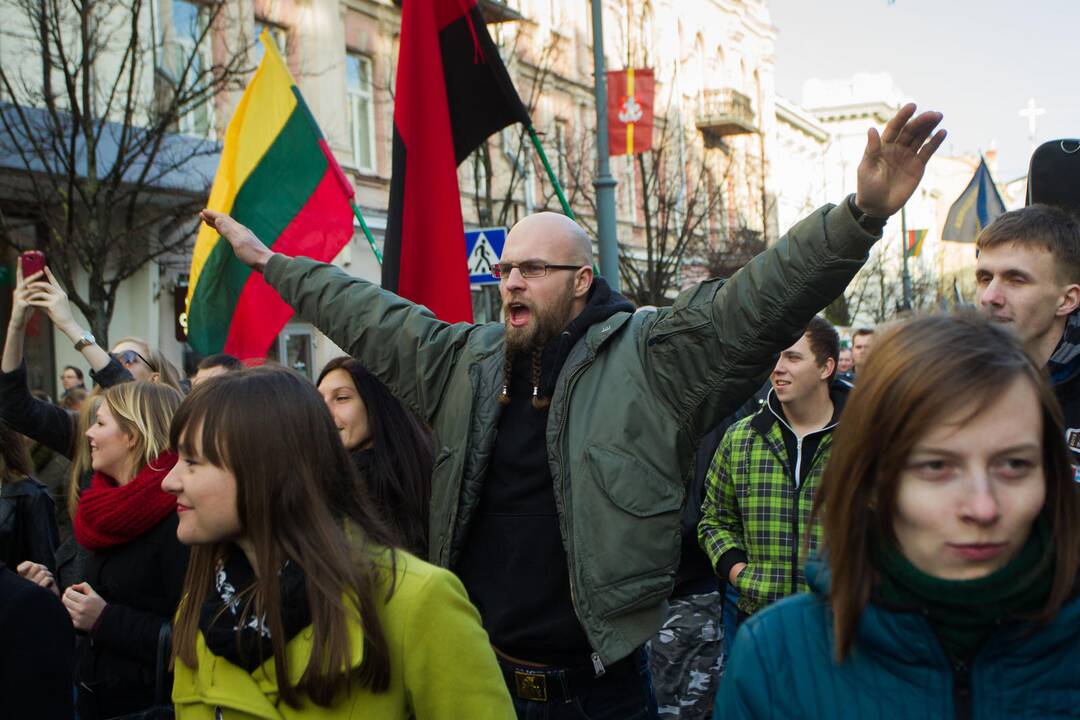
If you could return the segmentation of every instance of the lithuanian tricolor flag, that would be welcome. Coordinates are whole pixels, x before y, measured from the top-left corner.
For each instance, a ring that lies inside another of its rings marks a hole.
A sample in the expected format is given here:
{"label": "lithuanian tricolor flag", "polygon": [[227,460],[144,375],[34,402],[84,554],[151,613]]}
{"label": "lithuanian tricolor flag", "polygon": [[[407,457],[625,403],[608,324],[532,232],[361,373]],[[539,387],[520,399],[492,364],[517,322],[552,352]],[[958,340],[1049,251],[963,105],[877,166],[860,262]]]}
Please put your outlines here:
{"label": "lithuanian tricolor flag", "polygon": [[907,230],[907,240],[905,252],[908,257],[919,257],[923,244],[928,231],[925,229]]}
{"label": "lithuanian tricolor flag", "polygon": [[[229,214],[248,228],[269,247],[285,254],[329,261],[349,242],[353,233],[352,188],[339,167],[267,31],[260,37],[266,51],[228,126],[220,160],[207,208]],[[273,340],[294,312],[261,277],[239,262],[215,230],[203,223],[199,232],[191,264],[187,302],[189,343],[203,356],[223,351],[244,359],[265,356]]]}

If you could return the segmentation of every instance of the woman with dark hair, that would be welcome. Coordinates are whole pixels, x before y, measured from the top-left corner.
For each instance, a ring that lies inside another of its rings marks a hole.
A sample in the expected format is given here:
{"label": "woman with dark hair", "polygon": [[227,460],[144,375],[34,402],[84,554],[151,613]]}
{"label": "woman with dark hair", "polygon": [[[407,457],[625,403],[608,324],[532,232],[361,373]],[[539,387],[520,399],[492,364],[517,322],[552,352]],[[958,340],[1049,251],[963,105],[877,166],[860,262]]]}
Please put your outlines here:
{"label": "woman with dark hair", "polygon": [[305,381],[285,370],[258,368],[224,375],[194,388],[174,418],[170,438],[181,459],[162,487],[176,496],[179,515],[178,538],[193,547],[173,637],[175,679],[173,698],[178,719],[223,717],[396,719],[513,718],[513,708],[478,614],[455,576],[392,547],[394,540],[369,501],[319,395]]}
{"label": "woman with dark hair", "polygon": [[411,412],[392,395],[387,387],[355,359],[345,356],[329,361],[319,375],[317,387],[333,417],[342,439],[378,512],[403,547],[419,557],[428,557],[427,537],[431,474],[433,466],[433,449],[430,436]]}
{"label": "woman with dark hair", "polygon": [[716,718],[1034,718],[1077,717],[1080,709],[1080,596],[1076,582],[1080,551],[1080,506],[1057,403],[1046,379],[1011,333],[987,320],[966,316],[921,318],[890,328],[880,337],[847,404],[814,507],[823,519],[825,561],[808,563],[807,577],[814,592],[788,598],[749,619],[739,633],[717,699]]}
{"label": "woman with dark hair", "polygon": [[55,571],[55,553],[59,540],[54,506],[48,488],[34,479],[32,462],[27,445],[22,436],[0,421],[0,561],[13,570],[25,562],[40,563]]}

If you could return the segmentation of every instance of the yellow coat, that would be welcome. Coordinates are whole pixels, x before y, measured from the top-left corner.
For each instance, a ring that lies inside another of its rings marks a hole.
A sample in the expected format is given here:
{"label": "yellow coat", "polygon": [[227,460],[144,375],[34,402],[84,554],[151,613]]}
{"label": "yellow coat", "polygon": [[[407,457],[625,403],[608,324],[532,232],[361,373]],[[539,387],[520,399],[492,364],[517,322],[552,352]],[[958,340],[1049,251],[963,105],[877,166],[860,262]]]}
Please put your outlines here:
{"label": "yellow coat", "polygon": [[[404,552],[397,551],[396,587],[390,600],[380,606],[379,614],[390,652],[391,677],[388,690],[377,694],[359,685],[332,707],[321,707],[305,700],[299,709],[278,701],[273,658],[251,673],[208,651],[201,632],[197,639],[198,667],[193,669],[177,659],[172,697],[178,720],[291,720],[301,718],[365,720],[513,720],[516,714],[479,615],[456,576]],[[313,633],[309,626],[290,641],[286,649],[291,682],[296,683],[305,670],[311,650]],[[350,624],[350,644],[355,668],[362,659],[362,631],[358,622]]]}

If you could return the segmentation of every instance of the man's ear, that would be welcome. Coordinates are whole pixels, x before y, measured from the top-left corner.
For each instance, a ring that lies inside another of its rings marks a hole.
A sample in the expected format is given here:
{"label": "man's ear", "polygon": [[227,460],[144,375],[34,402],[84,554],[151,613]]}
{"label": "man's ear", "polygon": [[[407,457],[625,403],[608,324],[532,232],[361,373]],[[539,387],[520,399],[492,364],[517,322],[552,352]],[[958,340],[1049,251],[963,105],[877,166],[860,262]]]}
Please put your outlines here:
{"label": "man's ear", "polygon": [[577,271],[574,286],[574,297],[586,297],[593,283],[594,278],[592,266],[585,266]]}
{"label": "man's ear", "polygon": [[1073,313],[1080,305],[1080,284],[1075,284],[1066,285],[1061,302],[1056,312],[1056,316],[1064,316]]}
{"label": "man's ear", "polygon": [[821,380],[825,380],[833,375],[836,365],[836,359],[829,357],[822,368],[820,378]]}

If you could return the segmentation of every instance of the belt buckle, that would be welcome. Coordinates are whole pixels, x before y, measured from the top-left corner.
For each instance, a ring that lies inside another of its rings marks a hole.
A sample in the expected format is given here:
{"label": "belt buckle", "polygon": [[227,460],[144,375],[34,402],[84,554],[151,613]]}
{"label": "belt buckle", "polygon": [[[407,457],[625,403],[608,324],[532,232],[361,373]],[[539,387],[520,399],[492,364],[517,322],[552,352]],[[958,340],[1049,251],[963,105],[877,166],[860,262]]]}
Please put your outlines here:
{"label": "belt buckle", "polygon": [[528,700],[544,702],[548,701],[547,682],[547,676],[544,674],[518,670],[514,670],[514,676],[516,689],[516,693],[519,698]]}

